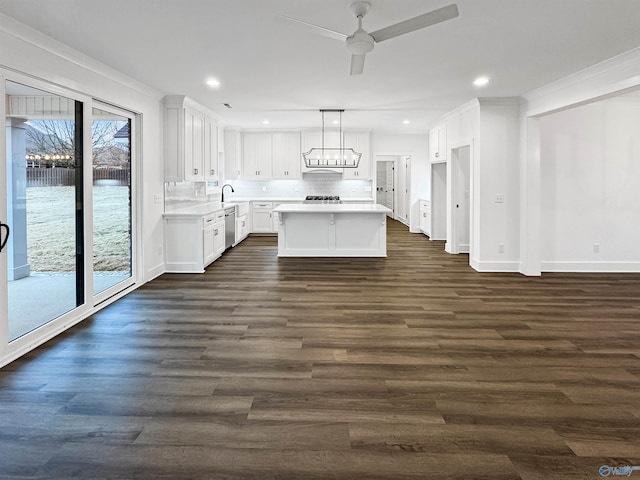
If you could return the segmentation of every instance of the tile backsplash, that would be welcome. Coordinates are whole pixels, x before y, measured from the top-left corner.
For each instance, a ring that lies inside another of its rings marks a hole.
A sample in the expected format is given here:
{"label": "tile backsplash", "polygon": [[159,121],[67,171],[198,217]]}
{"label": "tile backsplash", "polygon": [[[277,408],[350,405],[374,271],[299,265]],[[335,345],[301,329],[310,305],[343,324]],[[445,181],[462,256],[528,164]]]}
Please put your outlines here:
{"label": "tile backsplash", "polygon": [[[225,191],[225,200],[232,200],[236,198],[273,198],[292,199],[303,198],[308,195],[339,195],[343,200],[354,199],[373,198],[372,180],[344,180],[334,174],[315,174],[299,180],[235,180],[226,182],[233,186],[235,191],[233,194],[228,187]],[[169,212],[220,200],[220,185],[207,188],[207,184],[203,182],[196,183],[188,182],[167,182],[165,186],[165,211]],[[207,191],[214,192],[207,195]]]}

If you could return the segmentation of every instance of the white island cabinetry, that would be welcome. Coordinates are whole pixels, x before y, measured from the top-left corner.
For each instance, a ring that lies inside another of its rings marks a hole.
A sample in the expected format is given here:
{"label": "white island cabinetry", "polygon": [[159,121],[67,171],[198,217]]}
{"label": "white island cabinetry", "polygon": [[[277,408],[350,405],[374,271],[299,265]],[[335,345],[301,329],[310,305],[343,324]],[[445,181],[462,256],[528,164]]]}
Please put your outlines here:
{"label": "white island cabinetry", "polygon": [[278,256],[285,257],[386,257],[386,215],[391,210],[381,205],[371,204],[284,204],[277,207],[274,212],[278,214]]}

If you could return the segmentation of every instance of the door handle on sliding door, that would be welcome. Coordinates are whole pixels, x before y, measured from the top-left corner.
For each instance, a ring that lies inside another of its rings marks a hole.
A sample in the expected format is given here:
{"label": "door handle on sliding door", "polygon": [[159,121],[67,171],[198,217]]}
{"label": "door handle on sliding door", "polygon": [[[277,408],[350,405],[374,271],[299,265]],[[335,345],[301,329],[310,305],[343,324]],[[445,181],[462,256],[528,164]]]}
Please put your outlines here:
{"label": "door handle on sliding door", "polygon": [[[7,243],[9,238],[10,232],[10,228],[8,224],[3,224],[5,223],[0,222],[0,252],[3,250]],[[2,235],[2,230],[6,228],[6,235],[3,240]]]}

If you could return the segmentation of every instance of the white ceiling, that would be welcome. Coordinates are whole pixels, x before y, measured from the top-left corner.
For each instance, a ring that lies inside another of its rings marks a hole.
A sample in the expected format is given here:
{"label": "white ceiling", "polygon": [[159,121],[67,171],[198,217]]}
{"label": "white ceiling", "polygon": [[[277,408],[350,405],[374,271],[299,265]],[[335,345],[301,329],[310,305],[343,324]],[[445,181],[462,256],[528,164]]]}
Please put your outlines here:
{"label": "white ceiling", "polygon": [[[371,10],[362,23],[369,32],[454,2],[458,4],[460,16],[456,19],[380,43],[367,56],[364,75],[349,77],[349,58],[344,43],[308,31],[304,26],[279,20],[275,14],[287,15],[351,35],[357,24],[349,8],[350,0],[133,0],[88,1],[83,0],[0,0],[0,11],[124,73],[167,94],[186,94],[220,114],[227,124],[248,128],[291,128],[320,125],[319,108],[344,108],[343,126],[391,130],[425,130],[438,116],[478,96],[517,96],[640,45],[640,0],[371,0]],[[471,84],[477,75],[488,75],[492,82],[481,90]],[[204,83],[209,76],[219,79],[222,85],[214,91]],[[266,127],[261,123],[265,118],[271,123]],[[412,122],[402,126],[404,118]],[[230,110],[221,104],[232,104]]]}

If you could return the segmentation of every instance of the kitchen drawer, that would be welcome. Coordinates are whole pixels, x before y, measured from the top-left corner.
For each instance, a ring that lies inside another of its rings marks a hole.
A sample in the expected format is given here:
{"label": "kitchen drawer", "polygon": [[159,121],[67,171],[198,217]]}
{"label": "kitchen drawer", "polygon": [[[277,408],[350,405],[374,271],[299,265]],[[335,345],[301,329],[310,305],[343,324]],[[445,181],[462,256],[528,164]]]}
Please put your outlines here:
{"label": "kitchen drawer", "polygon": [[269,209],[269,210],[273,209],[273,202],[253,202],[253,209]]}
{"label": "kitchen drawer", "polygon": [[203,227],[205,228],[221,221],[224,221],[224,210],[221,210],[216,212],[203,216]]}

